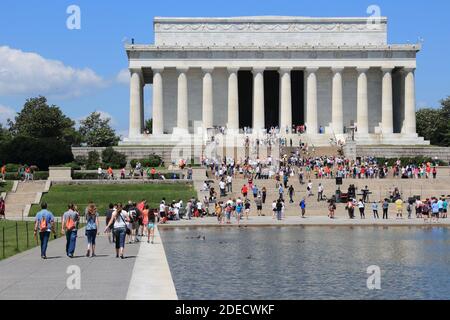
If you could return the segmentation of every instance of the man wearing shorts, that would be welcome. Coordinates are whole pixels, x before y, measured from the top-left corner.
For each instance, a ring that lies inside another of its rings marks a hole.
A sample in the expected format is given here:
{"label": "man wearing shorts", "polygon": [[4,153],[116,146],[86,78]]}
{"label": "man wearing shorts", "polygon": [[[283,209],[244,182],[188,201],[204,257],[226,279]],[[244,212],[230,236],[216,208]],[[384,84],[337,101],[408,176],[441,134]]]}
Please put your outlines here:
{"label": "man wearing shorts", "polygon": [[259,196],[255,199],[255,202],[257,210],[257,215],[260,216],[262,215],[262,200],[261,195],[257,195]]}

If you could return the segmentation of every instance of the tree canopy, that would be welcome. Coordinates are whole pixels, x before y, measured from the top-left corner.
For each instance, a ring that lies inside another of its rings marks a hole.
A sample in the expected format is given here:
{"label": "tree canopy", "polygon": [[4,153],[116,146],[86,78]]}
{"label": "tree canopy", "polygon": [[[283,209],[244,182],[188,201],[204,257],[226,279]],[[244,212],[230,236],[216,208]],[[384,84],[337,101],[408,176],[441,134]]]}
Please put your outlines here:
{"label": "tree canopy", "polygon": [[82,138],[82,142],[84,142],[90,147],[106,147],[113,146],[117,144],[120,138],[116,136],[114,129],[110,125],[110,118],[103,119],[99,112],[93,112],[83,120],[80,121],[80,125],[79,132]]}
{"label": "tree canopy", "polygon": [[416,115],[417,123],[417,131],[419,135],[430,141],[432,145],[448,147],[450,146],[450,96],[440,102],[441,104],[440,108],[436,109],[429,108],[425,108],[417,111]]}

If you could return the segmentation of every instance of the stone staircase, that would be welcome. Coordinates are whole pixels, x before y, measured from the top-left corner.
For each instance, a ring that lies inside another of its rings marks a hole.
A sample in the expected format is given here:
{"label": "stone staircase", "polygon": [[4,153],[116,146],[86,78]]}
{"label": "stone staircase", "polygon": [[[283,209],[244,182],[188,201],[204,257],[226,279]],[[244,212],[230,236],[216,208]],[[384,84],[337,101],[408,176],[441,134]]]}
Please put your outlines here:
{"label": "stone staircase", "polygon": [[17,220],[22,219],[27,217],[30,209],[33,204],[38,204],[44,192],[48,192],[49,182],[45,181],[30,181],[28,182],[15,182],[12,191],[7,193],[5,201],[6,203],[6,215],[7,219],[12,220]]}
{"label": "stone staircase", "polygon": [[[346,194],[349,185],[354,184],[357,188],[357,194],[367,185],[372,193],[369,197],[370,201],[376,200],[379,201],[389,196],[389,190],[397,186],[405,199],[419,194],[423,198],[428,198],[434,196],[438,197],[443,196],[450,197],[450,187],[447,174],[443,174],[436,179],[418,180],[386,178],[388,179],[344,179],[343,184],[339,189]],[[329,198],[335,194],[337,187],[334,179],[316,179],[312,178],[314,196],[307,198],[306,184],[302,185],[299,182],[297,177],[290,177],[288,186],[293,185],[295,192],[294,199],[294,203],[290,204],[288,192],[286,189],[284,195],[286,202],[286,215],[290,216],[299,215],[300,210],[298,205],[301,199],[305,196],[307,203],[307,214],[310,216],[326,216],[328,213],[328,203],[325,201],[317,202],[317,187],[320,182],[324,187],[324,195]],[[267,196],[266,203],[263,207],[263,211],[266,215],[271,214],[271,203],[278,198],[278,190],[274,179],[267,180],[253,180],[260,190],[265,186],[267,190]],[[240,192],[242,186],[248,182],[245,178],[236,177],[233,183],[233,192],[220,200],[226,201],[229,198],[243,197]],[[342,216],[346,214],[345,208],[345,204],[337,204],[336,216]],[[253,193],[249,191],[249,197],[252,201],[252,211],[254,215],[255,206],[253,200]],[[209,194],[206,192],[200,192],[198,187],[197,187],[198,195],[200,199]],[[371,216],[370,204],[366,204],[366,216]],[[214,181],[214,188],[220,196],[217,180],[213,179]],[[395,206],[391,204],[393,211]],[[202,185],[199,182],[196,186]],[[380,204],[378,209],[381,211]]]}

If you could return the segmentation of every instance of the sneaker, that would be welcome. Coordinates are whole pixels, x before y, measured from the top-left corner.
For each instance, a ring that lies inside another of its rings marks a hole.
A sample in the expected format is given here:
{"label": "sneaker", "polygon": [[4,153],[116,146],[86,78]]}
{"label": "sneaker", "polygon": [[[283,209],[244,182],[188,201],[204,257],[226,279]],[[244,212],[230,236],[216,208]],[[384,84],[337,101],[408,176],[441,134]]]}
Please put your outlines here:
{"label": "sneaker", "polygon": [[122,255],[119,257],[122,259],[124,259],[124,256]]}
{"label": "sneaker", "polygon": [[86,257],[90,257],[90,251],[88,250],[86,254]]}
{"label": "sneaker", "polygon": [[92,257],[96,257],[96,254],[94,253],[90,256]]}
{"label": "sneaker", "polygon": [[120,255],[116,254],[116,258],[119,258],[119,256]]}

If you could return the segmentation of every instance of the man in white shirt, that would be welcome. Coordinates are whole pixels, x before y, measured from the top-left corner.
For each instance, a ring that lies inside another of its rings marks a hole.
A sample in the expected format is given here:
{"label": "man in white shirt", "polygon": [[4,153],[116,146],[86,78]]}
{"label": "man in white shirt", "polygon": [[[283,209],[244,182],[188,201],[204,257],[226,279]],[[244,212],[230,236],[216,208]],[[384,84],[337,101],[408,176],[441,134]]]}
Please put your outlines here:
{"label": "man in white shirt", "polygon": [[219,183],[220,194],[222,198],[223,197],[226,196],[225,187],[226,189],[226,184],[222,179]]}
{"label": "man in white shirt", "polygon": [[324,189],[321,183],[319,183],[318,188],[318,192],[317,201],[323,201],[323,193]]}
{"label": "man in white shirt", "polygon": [[233,180],[231,175],[228,175],[226,180],[227,182],[226,181],[227,188],[227,192],[232,192],[232,180]]}

